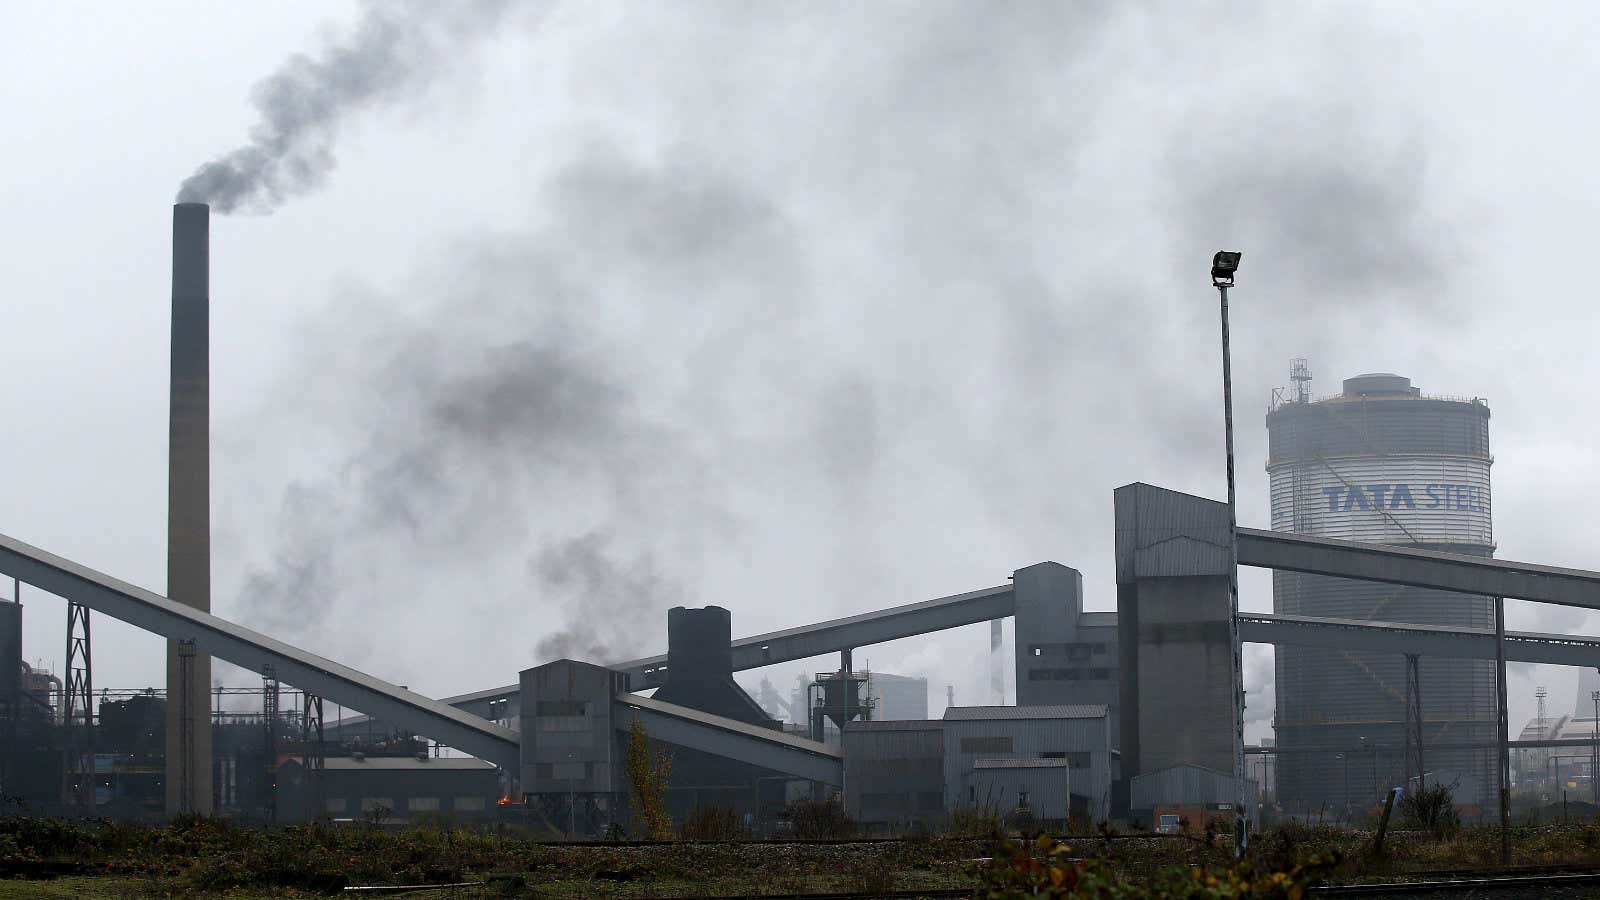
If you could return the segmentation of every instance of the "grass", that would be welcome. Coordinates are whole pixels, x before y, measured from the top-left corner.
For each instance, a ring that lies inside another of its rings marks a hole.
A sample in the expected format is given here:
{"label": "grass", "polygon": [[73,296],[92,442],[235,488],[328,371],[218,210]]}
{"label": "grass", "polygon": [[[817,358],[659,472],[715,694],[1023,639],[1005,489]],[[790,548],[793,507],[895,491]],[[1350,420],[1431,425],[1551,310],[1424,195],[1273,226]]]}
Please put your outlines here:
{"label": "grass", "polygon": [[[0,879],[0,898],[68,898],[223,897],[240,900],[326,896],[347,885],[435,883],[494,879],[489,888],[443,889],[406,894],[410,898],[514,896],[623,898],[976,887],[976,858],[988,855],[992,847],[984,838],[928,837],[897,842],[850,844],[673,844],[638,846],[569,846],[540,844],[516,836],[454,829],[417,829],[397,832],[365,827],[286,827],[263,832],[197,819],[158,829],[106,823],[78,824],[13,817],[0,819],[0,870],[23,872],[58,863],[76,865],[76,871],[51,879]],[[1412,872],[1490,868],[1499,858],[1498,832],[1491,828],[1468,827],[1444,841],[1394,829],[1381,859],[1369,855],[1370,834],[1290,824],[1255,837],[1251,854],[1268,870],[1283,870],[1333,850],[1341,860],[1329,875],[1338,882],[1390,878]],[[1177,867],[1226,865],[1231,852],[1226,840],[1199,838],[1071,839],[1073,857],[1105,860],[1118,872],[1134,880]],[[1518,829],[1512,862],[1523,866],[1600,865],[1600,824]]]}

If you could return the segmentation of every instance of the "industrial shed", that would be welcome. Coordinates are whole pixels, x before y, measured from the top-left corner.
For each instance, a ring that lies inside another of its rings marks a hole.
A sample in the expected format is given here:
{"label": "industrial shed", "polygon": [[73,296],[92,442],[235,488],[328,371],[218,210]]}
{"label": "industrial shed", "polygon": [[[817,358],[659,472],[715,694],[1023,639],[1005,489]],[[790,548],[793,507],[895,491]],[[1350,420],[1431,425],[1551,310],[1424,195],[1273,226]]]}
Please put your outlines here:
{"label": "industrial shed", "polygon": [[844,760],[844,794],[847,813],[867,832],[897,833],[918,825],[930,827],[942,824],[946,816],[943,723],[937,720],[913,720],[909,721],[860,721],[848,723],[842,733]]}
{"label": "industrial shed", "polygon": [[955,805],[982,805],[970,778],[979,759],[1023,759],[1064,760],[1072,770],[1073,814],[1094,821],[1109,820],[1111,780],[1115,777],[1107,706],[1094,704],[1081,705],[948,707],[944,717],[945,783]]}
{"label": "industrial shed", "polygon": [[280,815],[288,821],[305,821],[316,818],[343,819],[377,818],[392,823],[412,822],[419,814],[442,815],[461,820],[481,819],[494,812],[501,795],[499,772],[492,763],[466,757],[327,757],[320,775],[320,788],[298,760],[292,760],[279,767]]}
{"label": "industrial shed", "polygon": [[1024,807],[1028,808],[1041,825],[1062,827],[1071,814],[1070,769],[1067,759],[997,759],[981,758],[974,761],[973,768],[966,776],[966,794],[982,807],[990,809],[1004,816]]}

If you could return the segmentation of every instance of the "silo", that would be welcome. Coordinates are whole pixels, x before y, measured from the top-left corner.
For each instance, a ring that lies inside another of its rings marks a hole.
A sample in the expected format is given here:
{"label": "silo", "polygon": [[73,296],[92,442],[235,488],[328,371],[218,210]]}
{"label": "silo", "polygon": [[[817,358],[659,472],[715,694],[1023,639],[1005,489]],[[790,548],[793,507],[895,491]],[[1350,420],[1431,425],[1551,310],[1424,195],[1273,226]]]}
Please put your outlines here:
{"label": "silo", "polygon": [[[1314,401],[1305,387],[1310,375],[1299,360],[1293,373],[1301,386],[1291,397],[1278,397],[1267,415],[1272,529],[1317,536],[1489,556],[1493,553],[1487,404],[1484,400],[1426,395],[1398,374],[1369,374],[1346,379],[1339,396]],[[1397,654],[1282,647],[1276,649],[1276,735],[1281,753],[1277,778],[1280,803],[1287,812],[1333,816],[1374,805],[1385,788],[1404,783],[1406,660]],[[1419,672],[1424,760],[1428,774],[1457,784],[1457,805],[1490,809],[1495,778],[1493,749],[1443,749],[1447,744],[1492,743],[1496,735],[1493,665],[1484,661],[1421,658]],[[1494,627],[1491,598],[1294,573],[1274,573],[1274,611],[1281,614],[1480,628]]]}

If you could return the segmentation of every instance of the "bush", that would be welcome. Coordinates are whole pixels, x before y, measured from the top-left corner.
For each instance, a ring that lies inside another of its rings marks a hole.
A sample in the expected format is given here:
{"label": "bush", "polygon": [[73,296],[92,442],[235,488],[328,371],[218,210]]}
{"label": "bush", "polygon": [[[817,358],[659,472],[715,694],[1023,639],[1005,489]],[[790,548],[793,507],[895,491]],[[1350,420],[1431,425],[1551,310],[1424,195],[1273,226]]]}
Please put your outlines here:
{"label": "bush", "polygon": [[1449,786],[1437,782],[1432,785],[1404,794],[1401,801],[1402,822],[1409,828],[1425,832],[1438,840],[1452,836],[1460,830],[1461,821],[1453,802],[1453,792]]}
{"label": "bush", "polygon": [[949,823],[949,831],[952,836],[974,838],[999,838],[1005,835],[1004,824],[999,815],[992,807],[959,807],[951,812]]}
{"label": "bush", "polygon": [[679,830],[679,837],[685,840],[702,841],[727,841],[747,838],[750,834],[736,811],[728,807],[708,806],[696,808],[686,816]]}
{"label": "bush", "polygon": [[838,799],[818,800],[803,798],[790,803],[783,816],[791,825],[793,836],[804,839],[838,839],[853,836],[856,830],[855,822],[848,817]]}
{"label": "bush", "polygon": [[1223,870],[1206,867],[1173,867],[1158,872],[1148,880],[1136,881],[1118,873],[1106,859],[1072,859],[1068,846],[1043,835],[1030,844],[1005,843],[997,848],[988,867],[983,870],[979,896],[999,900],[1029,897],[1091,897],[1103,900],[1134,900],[1141,897],[1156,900],[1230,900],[1246,898],[1253,900],[1300,900],[1317,872],[1333,863],[1321,860],[1286,871],[1262,872],[1246,862]]}

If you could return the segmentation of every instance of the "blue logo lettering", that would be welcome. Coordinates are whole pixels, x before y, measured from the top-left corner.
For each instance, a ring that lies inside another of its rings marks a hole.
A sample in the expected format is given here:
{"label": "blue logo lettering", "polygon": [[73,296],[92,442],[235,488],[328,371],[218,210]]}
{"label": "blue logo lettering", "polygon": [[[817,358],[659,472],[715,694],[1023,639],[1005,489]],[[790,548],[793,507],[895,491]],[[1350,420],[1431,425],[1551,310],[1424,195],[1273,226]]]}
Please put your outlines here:
{"label": "blue logo lettering", "polygon": [[1328,512],[1334,512],[1338,511],[1337,503],[1340,496],[1343,492],[1343,488],[1338,486],[1329,487],[1323,488],[1322,491],[1328,499]]}

